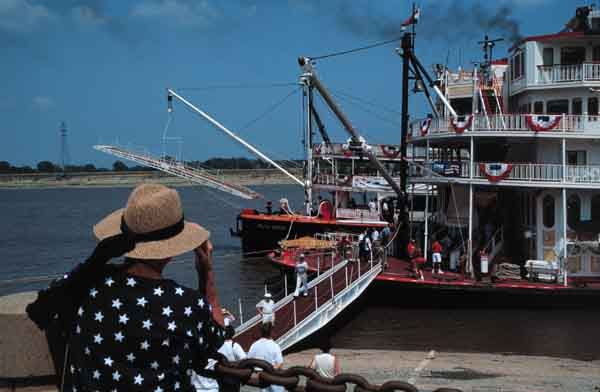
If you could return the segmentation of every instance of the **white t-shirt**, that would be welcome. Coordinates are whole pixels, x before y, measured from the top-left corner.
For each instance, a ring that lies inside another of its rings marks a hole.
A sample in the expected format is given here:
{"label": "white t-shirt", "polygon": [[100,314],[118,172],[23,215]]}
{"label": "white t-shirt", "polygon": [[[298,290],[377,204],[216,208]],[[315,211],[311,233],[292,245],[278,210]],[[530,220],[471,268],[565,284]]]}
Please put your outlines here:
{"label": "white t-shirt", "polygon": [[232,362],[242,360],[246,358],[246,354],[243,349],[239,344],[234,342],[231,340],[226,340],[223,345],[219,348],[218,352],[224,355],[228,360]]}
{"label": "white t-shirt", "polygon": [[335,377],[335,358],[332,354],[326,353],[316,354],[314,358],[314,363],[315,369],[319,375],[323,376],[321,377],[331,378]]}
{"label": "white t-shirt", "polygon": [[257,309],[261,309],[262,313],[262,321],[265,322],[274,322],[274,308],[275,304],[273,300],[271,299],[265,300],[267,299],[262,299],[256,306]]}
{"label": "white t-shirt", "polygon": [[[279,365],[283,363],[282,351],[278,344],[271,339],[261,338],[252,344],[248,353],[248,357],[251,358],[261,359],[266,361],[275,366]],[[284,388],[280,386],[275,386],[273,385],[269,387],[261,390],[267,392],[280,392],[284,391]]]}
{"label": "white t-shirt", "polygon": [[296,273],[299,275],[307,274],[308,267],[308,263],[304,260],[304,261],[297,263],[295,267]]}
{"label": "white t-shirt", "polygon": [[372,201],[371,200],[368,204],[369,209],[371,212],[375,212],[377,210],[376,203]]}
{"label": "white t-shirt", "polygon": [[379,233],[375,228],[372,233],[371,237],[373,241],[378,241],[379,239]]}
{"label": "white t-shirt", "polygon": [[[193,385],[197,392],[218,392],[219,388],[217,380],[199,375],[192,370],[191,381],[192,385]],[[208,359],[208,363],[205,369],[213,370],[215,365],[217,361],[213,359]]]}

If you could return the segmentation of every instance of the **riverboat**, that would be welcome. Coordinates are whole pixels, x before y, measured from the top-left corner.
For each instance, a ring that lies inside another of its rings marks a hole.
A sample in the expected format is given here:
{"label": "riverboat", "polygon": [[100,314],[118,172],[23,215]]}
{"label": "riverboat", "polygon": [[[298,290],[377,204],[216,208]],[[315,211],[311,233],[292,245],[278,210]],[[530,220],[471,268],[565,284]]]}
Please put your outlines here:
{"label": "riverboat", "polygon": [[[599,304],[600,287],[600,12],[590,7],[580,7],[563,32],[522,38],[509,49],[507,58],[493,60],[491,54],[496,40],[483,40],[484,60],[471,71],[452,71],[442,65],[435,65],[436,84],[443,93],[432,105],[432,114],[409,125],[407,141],[410,150],[424,152],[422,160],[412,159],[408,187],[424,185],[426,204],[422,229],[412,233],[429,265],[432,241],[439,241],[443,247],[442,275],[426,269],[424,280],[418,279],[406,257],[390,257],[387,269],[376,278],[381,287],[401,289],[425,288],[427,293],[443,293],[446,300],[462,302],[471,294],[490,302],[491,295],[516,299],[522,304],[544,302],[551,304]],[[290,269],[295,265],[295,253],[271,254],[274,264]],[[322,175],[317,182],[323,186],[334,180]],[[312,260],[312,270],[320,269],[319,260]]]}

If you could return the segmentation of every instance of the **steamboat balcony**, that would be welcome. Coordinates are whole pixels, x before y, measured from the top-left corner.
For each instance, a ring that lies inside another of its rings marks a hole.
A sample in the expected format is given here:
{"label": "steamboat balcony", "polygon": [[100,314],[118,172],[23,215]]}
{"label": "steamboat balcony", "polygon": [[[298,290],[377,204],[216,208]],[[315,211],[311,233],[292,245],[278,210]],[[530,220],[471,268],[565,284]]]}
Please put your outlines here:
{"label": "steamboat balcony", "polygon": [[426,162],[421,165],[411,166],[410,181],[414,183],[470,183],[484,185],[513,186],[558,187],[587,189],[592,188],[600,188],[600,165],[567,165],[555,164],[521,163],[508,164],[510,169],[507,175],[500,181],[490,180],[489,174],[486,174],[485,169],[486,162],[473,162],[472,169],[468,161],[461,162]]}
{"label": "steamboat balcony", "polygon": [[461,134],[452,124],[451,118],[447,117],[432,119],[428,129],[422,128],[423,119],[415,121],[410,124],[409,135],[410,143],[421,144],[416,142],[437,138],[481,136],[524,137],[531,137],[560,138],[564,137],[573,138],[600,138],[600,115],[561,115],[556,126],[544,131],[534,131],[528,120],[530,116],[537,119],[552,118],[556,115],[530,114],[498,114],[494,115],[474,114],[471,123]]}
{"label": "steamboat balcony", "polygon": [[595,63],[587,63],[568,65],[541,65],[537,66],[537,75],[534,84],[546,86],[554,84],[562,85],[567,84],[574,84],[574,87],[578,87],[582,84],[589,83],[592,85],[600,85],[600,63],[593,62]]}

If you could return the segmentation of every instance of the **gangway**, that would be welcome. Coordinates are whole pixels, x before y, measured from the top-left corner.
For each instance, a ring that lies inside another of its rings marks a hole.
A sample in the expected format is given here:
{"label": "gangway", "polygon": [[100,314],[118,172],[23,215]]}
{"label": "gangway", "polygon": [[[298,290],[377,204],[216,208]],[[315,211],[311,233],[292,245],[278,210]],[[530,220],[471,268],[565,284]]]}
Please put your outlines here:
{"label": "gangway", "polygon": [[[319,271],[317,277],[308,283],[308,289],[309,295],[295,297],[293,291],[275,304],[275,322],[272,332],[272,337],[280,346],[282,350],[286,350],[326,325],[362,294],[369,285],[382,270],[382,260],[378,259],[360,262],[356,257],[342,258],[333,251],[329,253],[306,254],[306,259],[309,265],[309,270]],[[257,315],[236,328],[235,340],[247,351],[253,342],[260,338],[261,316]],[[352,252],[355,256],[358,252]]]}
{"label": "gangway", "polygon": [[174,160],[157,159],[148,154],[144,154],[132,152],[117,146],[103,145],[95,145],[93,149],[109,154],[167,173],[209,187],[240,197],[246,199],[255,199],[263,197],[260,194],[245,187],[227,182],[200,169],[194,168],[186,165],[182,162]]}

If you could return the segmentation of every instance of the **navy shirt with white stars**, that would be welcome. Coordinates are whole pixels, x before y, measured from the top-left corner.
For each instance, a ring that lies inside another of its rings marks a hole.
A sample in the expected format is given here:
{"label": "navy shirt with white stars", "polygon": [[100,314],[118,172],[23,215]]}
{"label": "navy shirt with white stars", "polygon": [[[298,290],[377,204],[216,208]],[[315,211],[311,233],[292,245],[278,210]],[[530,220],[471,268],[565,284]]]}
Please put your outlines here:
{"label": "navy shirt with white stars", "polygon": [[210,303],[198,291],[184,287],[171,280],[143,278],[114,270],[94,283],[78,308],[73,334],[70,339],[70,353],[66,371],[65,390],[80,391],[100,390],[105,391],[194,391],[189,376],[192,369],[203,369],[210,354],[215,353],[223,342],[224,331],[213,321]]}

